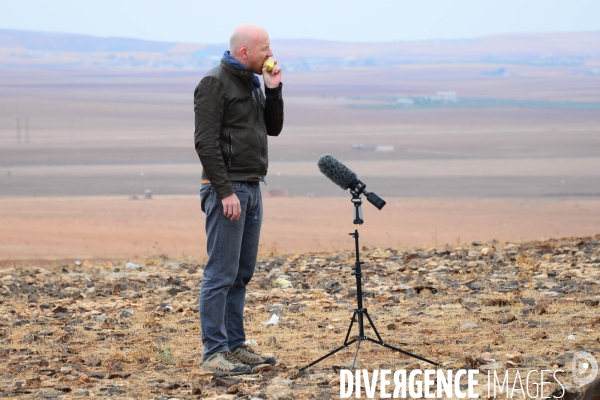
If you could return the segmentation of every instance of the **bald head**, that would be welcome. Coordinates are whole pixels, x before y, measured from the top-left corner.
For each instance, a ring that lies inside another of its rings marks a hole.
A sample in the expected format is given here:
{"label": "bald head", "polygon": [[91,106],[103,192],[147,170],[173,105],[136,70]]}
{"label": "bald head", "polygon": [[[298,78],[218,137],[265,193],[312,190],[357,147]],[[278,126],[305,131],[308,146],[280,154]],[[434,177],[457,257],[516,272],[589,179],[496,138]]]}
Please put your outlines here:
{"label": "bald head", "polygon": [[248,47],[253,45],[258,39],[262,39],[268,36],[267,32],[262,28],[258,26],[250,24],[242,24],[235,29],[230,39],[230,53],[237,53],[241,47]]}
{"label": "bald head", "polygon": [[242,24],[235,29],[230,39],[230,53],[232,57],[256,73],[262,73],[262,65],[272,54],[270,48],[270,42],[268,34],[264,29],[258,26],[250,24]]}

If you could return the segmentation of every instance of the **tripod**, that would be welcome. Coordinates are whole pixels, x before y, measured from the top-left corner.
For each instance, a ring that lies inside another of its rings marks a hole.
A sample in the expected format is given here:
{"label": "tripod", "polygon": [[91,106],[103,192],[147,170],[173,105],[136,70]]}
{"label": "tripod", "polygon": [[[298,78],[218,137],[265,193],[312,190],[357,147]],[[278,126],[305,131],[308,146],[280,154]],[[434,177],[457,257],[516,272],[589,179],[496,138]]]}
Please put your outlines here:
{"label": "tripod", "polygon": [[[354,310],[350,324],[343,344],[320,358],[299,369],[299,373],[340,351],[356,342],[358,342],[352,365],[352,369],[354,369],[361,342],[366,340],[371,342],[436,366],[440,364],[385,343],[381,337],[368,313],[367,309],[363,307],[362,300],[362,277],[361,266],[364,262],[360,261],[358,225],[363,225],[362,205],[362,201],[360,197],[360,192],[356,190],[351,190],[352,198],[352,202],[355,208],[354,213],[354,218],[355,232],[348,234],[353,237],[355,242],[355,253],[356,259],[352,274],[356,277],[357,297],[357,302],[358,308]],[[364,326],[364,319],[365,315],[378,340],[376,340],[365,335]],[[358,328],[358,335],[349,341],[351,331],[355,322],[357,322]]]}

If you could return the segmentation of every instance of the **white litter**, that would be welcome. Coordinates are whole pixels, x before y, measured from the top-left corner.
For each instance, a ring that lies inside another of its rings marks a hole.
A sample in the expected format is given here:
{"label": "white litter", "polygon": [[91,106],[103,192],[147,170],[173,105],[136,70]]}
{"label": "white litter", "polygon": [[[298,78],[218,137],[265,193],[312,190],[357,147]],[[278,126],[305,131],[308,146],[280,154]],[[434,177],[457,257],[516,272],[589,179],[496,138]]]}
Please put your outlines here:
{"label": "white litter", "polygon": [[283,278],[279,278],[274,282],[278,285],[283,287],[287,287],[291,285],[291,282],[288,280]]}
{"label": "white litter", "polygon": [[279,316],[276,314],[272,314],[271,318],[266,322],[262,322],[262,324],[268,326],[277,324],[279,320]]}

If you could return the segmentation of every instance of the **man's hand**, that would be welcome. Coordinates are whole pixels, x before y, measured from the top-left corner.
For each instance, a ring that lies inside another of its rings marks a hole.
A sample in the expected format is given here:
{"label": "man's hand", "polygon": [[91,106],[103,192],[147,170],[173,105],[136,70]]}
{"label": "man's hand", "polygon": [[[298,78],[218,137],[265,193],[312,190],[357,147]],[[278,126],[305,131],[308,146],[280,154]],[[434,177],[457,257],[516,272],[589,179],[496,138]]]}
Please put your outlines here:
{"label": "man's hand", "polygon": [[240,202],[238,198],[235,193],[234,193],[222,199],[222,203],[224,212],[224,215],[232,221],[238,220],[241,214],[241,207]]}
{"label": "man's hand", "polygon": [[263,65],[262,69],[264,82],[267,88],[277,88],[281,81],[281,74],[282,70],[280,66],[277,65],[277,61],[275,59],[275,65],[272,71],[269,72],[266,65]]}

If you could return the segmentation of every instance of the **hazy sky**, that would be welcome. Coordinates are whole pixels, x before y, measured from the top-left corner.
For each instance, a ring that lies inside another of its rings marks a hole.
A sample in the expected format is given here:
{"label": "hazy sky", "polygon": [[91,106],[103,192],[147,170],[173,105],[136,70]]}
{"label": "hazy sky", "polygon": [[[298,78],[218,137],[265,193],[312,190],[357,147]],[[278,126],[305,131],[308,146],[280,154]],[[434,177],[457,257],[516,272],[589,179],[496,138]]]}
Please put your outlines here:
{"label": "hazy sky", "polygon": [[127,37],[163,41],[214,43],[227,42],[233,28],[244,21],[263,25],[269,32],[272,39],[292,39],[309,38],[342,41],[387,41],[464,38],[503,33],[579,31],[600,30],[600,0],[292,0],[213,0],[207,1],[189,0],[0,0],[0,28],[88,34],[99,36]]}

